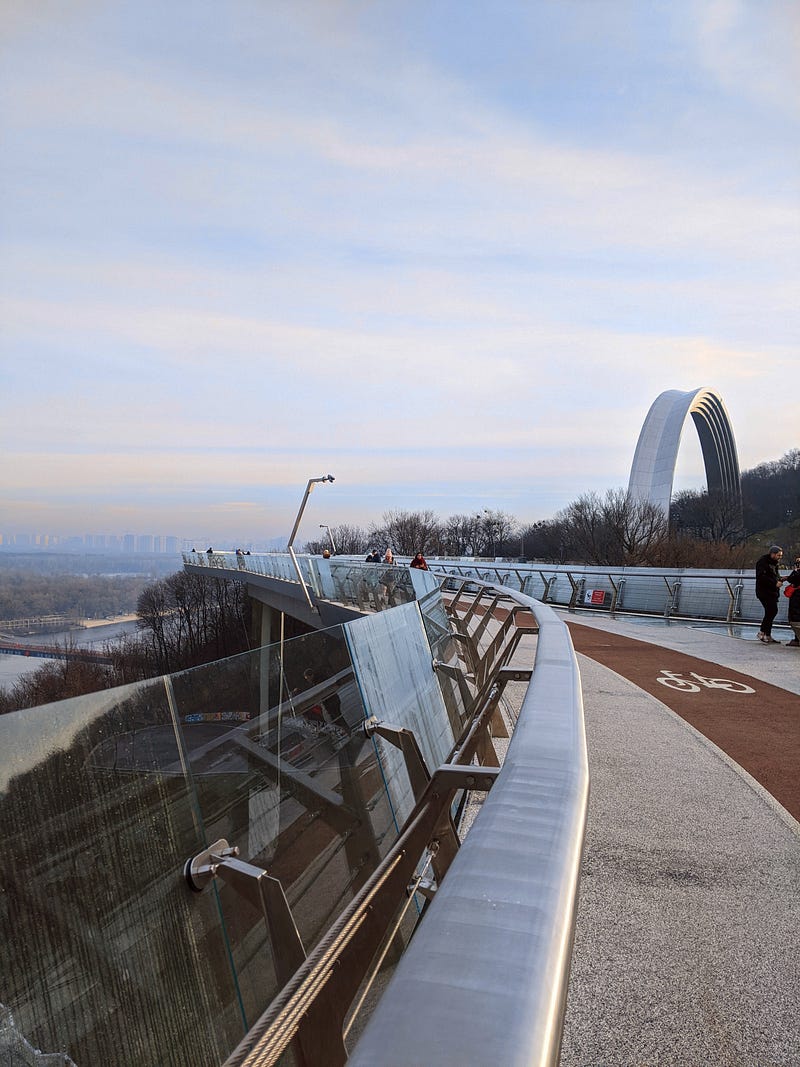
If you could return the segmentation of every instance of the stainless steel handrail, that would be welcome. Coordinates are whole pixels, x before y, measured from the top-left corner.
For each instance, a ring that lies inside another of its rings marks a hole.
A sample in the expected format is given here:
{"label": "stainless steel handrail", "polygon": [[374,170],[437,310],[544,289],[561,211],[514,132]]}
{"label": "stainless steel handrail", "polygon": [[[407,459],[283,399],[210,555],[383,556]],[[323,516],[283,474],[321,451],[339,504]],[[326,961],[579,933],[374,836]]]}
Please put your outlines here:
{"label": "stainless steel handrail", "polygon": [[551,609],[506,587],[493,587],[533,613],[539,629],[534,670],[503,767],[425,917],[348,1061],[357,1067],[433,1063],[438,1065],[557,1064],[569,973],[588,800],[588,771],[580,679],[575,655],[566,626]]}

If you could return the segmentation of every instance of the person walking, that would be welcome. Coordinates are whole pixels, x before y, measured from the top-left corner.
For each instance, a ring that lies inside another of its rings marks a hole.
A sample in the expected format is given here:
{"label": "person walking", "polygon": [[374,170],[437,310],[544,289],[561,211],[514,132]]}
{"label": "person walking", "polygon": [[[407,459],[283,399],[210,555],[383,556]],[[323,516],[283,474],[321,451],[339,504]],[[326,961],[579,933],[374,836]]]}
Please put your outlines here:
{"label": "person walking", "polygon": [[777,614],[780,589],[783,579],[780,577],[778,567],[783,554],[782,548],[777,545],[772,545],[767,553],[756,562],[755,569],[755,588],[756,596],[764,608],[764,614],[760,630],[756,638],[764,643],[777,643],[771,634],[772,626],[774,619]]}
{"label": "person walking", "polygon": [[788,619],[794,635],[793,639],[786,643],[791,647],[800,647],[800,553],[794,560],[794,569],[786,579],[787,587],[784,591],[785,595],[789,596]]}
{"label": "person walking", "polygon": [[422,552],[417,552],[410,563],[410,567],[416,569],[429,570],[428,566]]}
{"label": "person walking", "polygon": [[383,601],[386,606],[395,606],[395,600],[396,576],[394,570],[395,563],[393,553],[391,547],[387,547],[386,551],[383,558],[383,563],[390,568],[382,573],[382,583]]}

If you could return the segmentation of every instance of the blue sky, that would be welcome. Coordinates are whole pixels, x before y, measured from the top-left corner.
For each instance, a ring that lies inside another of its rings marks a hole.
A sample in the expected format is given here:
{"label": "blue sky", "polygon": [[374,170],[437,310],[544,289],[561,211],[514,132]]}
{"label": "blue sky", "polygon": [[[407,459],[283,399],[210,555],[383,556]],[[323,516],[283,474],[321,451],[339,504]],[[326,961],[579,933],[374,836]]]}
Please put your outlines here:
{"label": "blue sky", "polygon": [[[794,2],[711,2],[341,3],[108,3],[13,0],[3,6],[0,66],[0,274],[0,531],[159,532],[224,540],[279,536],[288,530],[308,478],[333,471],[337,481],[313,495],[306,536],[323,522],[368,524],[390,508],[430,508],[443,515],[496,507],[531,521],[549,516],[584,491],[626,485],[638,433],[650,404],[663,389],[715,388],[727,404],[745,469],[799,445],[792,408],[798,357],[800,249],[800,7]],[[691,424],[686,429],[677,485],[702,485],[701,453]]]}

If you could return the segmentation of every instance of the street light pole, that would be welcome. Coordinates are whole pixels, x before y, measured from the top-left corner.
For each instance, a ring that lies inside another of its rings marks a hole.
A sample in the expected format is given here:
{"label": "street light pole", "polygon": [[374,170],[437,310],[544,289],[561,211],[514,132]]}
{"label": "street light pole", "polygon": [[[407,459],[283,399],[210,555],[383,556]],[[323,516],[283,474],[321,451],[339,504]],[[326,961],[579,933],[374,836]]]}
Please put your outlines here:
{"label": "street light pole", "polygon": [[495,521],[490,510],[485,508],[483,513],[490,517],[486,521],[487,526],[489,531],[491,552],[492,556],[495,557]]}
{"label": "street light pole", "polygon": [[316,484],[320,483],[331,482],[335,480],[333,475],[329,474],[321,477],[309,479],[306,488],[298,513],[287,544],[287,551],[291,557],[294,568],[311,611],[316,610],[311,598],[294,551],[293,545],[307,501]]}
{"label": "street light pole", "polygon": [[331,546],[331,550],[332,554],[335,554],[336,550],[333,537],[329,525],[324,524],[320,524],[320,528],[326,529]]}

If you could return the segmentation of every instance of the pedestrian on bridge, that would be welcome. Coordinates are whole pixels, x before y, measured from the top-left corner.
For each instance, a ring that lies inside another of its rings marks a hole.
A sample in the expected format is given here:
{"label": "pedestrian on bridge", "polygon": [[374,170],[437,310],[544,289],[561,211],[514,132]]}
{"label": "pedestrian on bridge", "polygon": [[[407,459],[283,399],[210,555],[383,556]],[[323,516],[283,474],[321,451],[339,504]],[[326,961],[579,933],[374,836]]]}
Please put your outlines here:
{"label": "pedestrian on bridge", "polygon": [[784,580],[780,577],[778,567],[783,554],[782,548],[778,545],[772,545],[767,553],[758,560],[755,566],[756,596],[764,608],[764,614],[760,631],[756,637],[764,643],[777,643],[771,634],[772,626],[774,619],[777,614],[780,588]]}
{"label": "pedestrian on bridge", "polygon": [[800,647],[800,554],[794,559],[794,569],[786,580],[788,587],[784,590],[785,595],[789,596],[788,617],[789,623],[793,631],[794,637],[787,644],[793,647]]}

